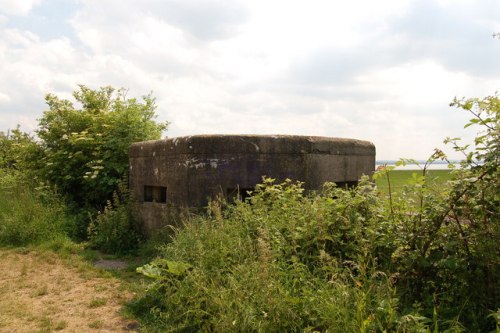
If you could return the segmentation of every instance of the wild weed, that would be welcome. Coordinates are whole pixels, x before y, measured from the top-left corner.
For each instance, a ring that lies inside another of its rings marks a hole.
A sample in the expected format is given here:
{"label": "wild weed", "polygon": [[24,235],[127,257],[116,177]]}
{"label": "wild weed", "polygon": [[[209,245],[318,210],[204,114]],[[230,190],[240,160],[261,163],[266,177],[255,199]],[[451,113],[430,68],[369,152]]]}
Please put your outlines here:
{"label": "wild weed", "polygon": [[40,189],[34,188],[28,184],[20,182],[12,184],[9,186],[0,187],[0,245],[20,246],[35,245],[58,238],[64,237],[65,233],[66,219],[65,209],[62,203],[54,193],[49,194],[46,189]]}

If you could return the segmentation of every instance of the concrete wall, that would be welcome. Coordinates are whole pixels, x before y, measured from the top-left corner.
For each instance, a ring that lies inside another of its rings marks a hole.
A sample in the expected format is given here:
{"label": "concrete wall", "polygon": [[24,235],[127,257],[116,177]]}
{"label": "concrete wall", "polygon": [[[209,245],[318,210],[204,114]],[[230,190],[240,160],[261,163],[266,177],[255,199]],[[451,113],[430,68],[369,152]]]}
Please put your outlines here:
{"label": "concrete wall", "polygon": [[354,183],[364,174],[371,174],[375,166],[375,147],[371,142],[350,139],[302,136],[221,135],[199,135],[136,143],[130,147],[130,183],[131,191],[138,203],[146,231],[158,228],[162,223],[162,216],[180,207],[205,207],[209,199],[217,195],[232,195],[235,189],[251,189],[262,180],[263,175],[282,181],[288,178],[305,182],[305,189],[320,190],[323,182],[330,181],[340,183]]}

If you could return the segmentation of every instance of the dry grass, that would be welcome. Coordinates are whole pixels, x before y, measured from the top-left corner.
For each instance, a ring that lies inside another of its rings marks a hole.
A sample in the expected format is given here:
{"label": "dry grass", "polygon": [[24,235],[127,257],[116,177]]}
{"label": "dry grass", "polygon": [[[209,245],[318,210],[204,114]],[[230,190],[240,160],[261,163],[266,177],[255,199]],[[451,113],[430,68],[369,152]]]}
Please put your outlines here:
{"label": "dry grass", "polygon": [[0,249],[0,299],[0,332],[125,332],[131,326],[129,322],[119,314],[121,304],[132,296],[129,292],[123,291],[118,280],[108,277],[76,258],[74,260],[62,259],[56,254],[44,251],[24,251],[8,249]]}

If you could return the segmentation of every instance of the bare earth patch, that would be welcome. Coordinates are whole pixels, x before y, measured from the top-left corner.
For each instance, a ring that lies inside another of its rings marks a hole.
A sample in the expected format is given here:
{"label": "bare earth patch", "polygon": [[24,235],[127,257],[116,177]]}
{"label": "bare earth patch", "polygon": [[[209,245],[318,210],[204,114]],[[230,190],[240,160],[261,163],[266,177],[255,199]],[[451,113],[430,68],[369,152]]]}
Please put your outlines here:
{"label": "bare earth patch", "polygon": [[136,323],[128,321],[119,315],[119,311],[123,303],[132,297],[131,293],[120,289],[120,282],[114,278],[102,277],[91,267],[84,263],[70,264],[53,253],[36,251],[22,252],[14,250],[0,249],[0,332],[101,332],[124,332],[136,327]]}
{"label": "bare earth patch", "polygon": [[94,263],[94,266],[100,268],[110,270],[120,270],[124,269],[128,266],[125,262],[118,260],[112,260],[100,259]]}

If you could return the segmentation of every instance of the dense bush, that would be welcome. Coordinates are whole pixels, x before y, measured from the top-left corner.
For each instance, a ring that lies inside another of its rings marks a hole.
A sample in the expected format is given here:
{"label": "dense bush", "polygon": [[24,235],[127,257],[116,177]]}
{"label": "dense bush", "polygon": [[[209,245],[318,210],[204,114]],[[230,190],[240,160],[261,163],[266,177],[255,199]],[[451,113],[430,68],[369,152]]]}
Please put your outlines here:
{"label": "dense bush", "polygon": [[81,238],[86,238],[89,219],[98,211],[102,211],[128,172],[128,148],[132,142],[159,139],[162,131],[166,129],[167,123],[156,123],[155,100],[151,95],[143,96],[142,101],[132,98],[127,98],[127,90],[116,90],[108,86],[95,90],[82,85],[73,94],[79,108],[70,101],[51,94],[46,95],[46,101],[49,107],[40,120],[37,132],[40,142],[39,146],[44,154],[37,158],[39,179],[56,188],[66,197],[69,206],[80,221],[76,234]]}
{"label": "dense bush", "polygon": [[[87,239],[89,222],[93,221],[90,232],[92,245],[106,251],[124,252],[136,249],[138,241],[138,231],[132,219],[128,200],[119,187],[128,176],[128,148],[133,142],[159,138],[167,124],[155,122],[155,101],[151,94],[140,99],[128,98],[126,91],[105,87],[95,90],[82,85],[73,94],[76,103],[48,94],[45,99],[50,109],[43,113],[37,131],[38,139],[18,128],[6,133],[0,132],[0,220],[3,243],[18,244],[29,242],[27,238],[32,238],[35,243],[46,238],[52,233],[57,234],[62,230],[74,239]],[[113,193],[121,193],[114,199]]]}
{"label": "dense bush", "polygon": [[[483,129],[470,152],[455,139],[450,139],[456,149],[465,153],[464,163],[454,171],[452,179],[437,189],[427,172],[427,165],[446,156],[440,151],[436,151],[420,173],[415,173],[411,181],[397,193],[392,191],[383,196],[365,177],[355,189],[341,190],[329,183],[319,195],[305,195],[300,185],[289,181],[277,185],[268,179],[258,186],[248,201],[229,206],[214,202],[207,217],[192,217],[176,234],[172,241],[161,248],[161,256],[138,270],[153,280],[147,293],[131,304],[131,308],[161,330],[200,331],[273,331],[388,332],[463,331],[486,332],[498,329],[499,237],[499,105],[498,95],[481,100],[456,100],[454,105],[472,112],[474,117],[469,124],[479,124]],[[390,180],[390,168],[378,172],[376,176]]]}

